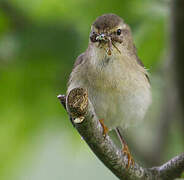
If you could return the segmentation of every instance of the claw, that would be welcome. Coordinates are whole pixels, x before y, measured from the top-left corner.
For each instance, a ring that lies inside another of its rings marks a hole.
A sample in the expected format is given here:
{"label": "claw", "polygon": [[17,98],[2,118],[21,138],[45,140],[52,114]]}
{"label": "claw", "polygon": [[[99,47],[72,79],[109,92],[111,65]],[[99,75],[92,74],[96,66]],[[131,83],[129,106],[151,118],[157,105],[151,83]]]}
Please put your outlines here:
{"label": "claw", "polygon": [[103,135],[105,139],[107,135],[109,131],[109,130],[107,126],[105,126],[104,121],[104,119],[100,119],[99,121],[103,129]]}
{"label": "claw", "polygon": [[134,161],[133,157],[132,157],[128,147],[125,143],[124,146],[122,150],[122,152],[126,155],[127,155],[128,160],[128,164],[126,166],[127,170],[128,168],[129,170],[130,166],[133,166],[135,162]]}
{"label": "claw", "polygon": [[126,167],[128,170],[130,166],[134,166],[135,162],[134,163],[133,157],[132,157],[127,144],[122,135],[121,134],[120,130],[118,129],[120,128],[117,128],[115,129],[118,136],[121,142],[123,148],[122,149],[123,154],[125,154],[127,156],[128,162],[126,166]]}

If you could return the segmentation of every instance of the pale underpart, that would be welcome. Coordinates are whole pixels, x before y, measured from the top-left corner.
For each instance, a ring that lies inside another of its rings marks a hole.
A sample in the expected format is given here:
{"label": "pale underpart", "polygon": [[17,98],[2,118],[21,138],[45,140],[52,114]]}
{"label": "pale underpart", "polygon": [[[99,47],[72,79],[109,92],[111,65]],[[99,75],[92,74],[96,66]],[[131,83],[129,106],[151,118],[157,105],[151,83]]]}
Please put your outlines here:
{"label": "pale underpart", "polygon": [[87,55],[85,54],[82,55],[84,60],[78,65],[74,68],[71,74],[68,89],[67,94],[74,88],[81,87],[87,89],[89,98],[94,107],[96,113],[99,119],[104,119],[104,123],[108,128],[113,129],[120,126],[120,127],[125,128],[131,125],[137,124],[141,120],[143,119],[146,112],[151,102],[151,98],[150,85],[146,76],[146,71],[144,67],[140,66],[134,58],[136,56],[130,56],[125,49],[121,49],[122,54],[118,53],[116,49],[113,49],[112,54],[108,55],[104,49],[94,46],[88,48]]}

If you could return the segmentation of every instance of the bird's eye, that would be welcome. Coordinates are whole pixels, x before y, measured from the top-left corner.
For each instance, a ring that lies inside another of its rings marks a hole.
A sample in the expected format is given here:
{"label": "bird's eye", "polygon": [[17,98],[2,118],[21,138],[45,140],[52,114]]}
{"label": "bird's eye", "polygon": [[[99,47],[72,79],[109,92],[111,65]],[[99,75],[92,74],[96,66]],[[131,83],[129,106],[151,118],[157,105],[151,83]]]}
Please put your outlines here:
{"label": "bird's eye", "polygon": [[117,31],[117,35],[121,35],[121,29],[118,29]]}

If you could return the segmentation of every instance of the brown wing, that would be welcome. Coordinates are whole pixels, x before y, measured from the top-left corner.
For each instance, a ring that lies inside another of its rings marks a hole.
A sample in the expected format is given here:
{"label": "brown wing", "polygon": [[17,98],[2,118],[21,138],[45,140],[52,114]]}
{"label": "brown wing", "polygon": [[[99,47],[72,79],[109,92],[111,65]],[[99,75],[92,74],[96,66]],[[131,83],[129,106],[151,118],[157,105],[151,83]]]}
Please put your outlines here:
{"label": "brown wing", "polygon": [[72,73],[77,66],[84,62],[85,58],[84,57],[85,53],[82,53],[82,54],[78,56],[74,64],[73,69],[69,77],[69,79],[67,85],[68,86],[69,86],[72,80]]}
{"label": "brown wing", "polygon": [[[136,56],[136,60],[139,65],[145,68],[144,64],[143,63],[139,58],[137,54],[137,50],[134,44],[134,55]],[[145,74],[146,77],[149,83],[150,83],[150,80],[148,74]]]}
{"label": "brown wing", "polygon": [[[131,33],[131,28],[128,26],[130,25],[124,24],[125,26],[124,30],[123,28],[124,37],[126,37],[126,40],[128,44],[128,49],[130,50],[130,54],[134,56],[135,56],[137,63],[141,66],[145,68],[143,63],[142,62],[139,58],[137,54],[137,50],[133,42],[133,39]],[[149,74],[145,74],[146,77],[149,83],[150,83],[150,81],[148,75]]]}
{"label": "brown wing", "polygon": [[79,65],[84,61],[84,54],[86,53],[82,53],[82,54],[78,56],[74,64],[74,67],[72,68],[74,68]]}
{"label": "brown wing", "polygon": [[[137,63],[141,66],[145,68],[144,64],[143,63],[138,57],[137,55],[136,57]],[[145,75],[149,83],[150,83],[150,80],[148,74],[146,73]]]}

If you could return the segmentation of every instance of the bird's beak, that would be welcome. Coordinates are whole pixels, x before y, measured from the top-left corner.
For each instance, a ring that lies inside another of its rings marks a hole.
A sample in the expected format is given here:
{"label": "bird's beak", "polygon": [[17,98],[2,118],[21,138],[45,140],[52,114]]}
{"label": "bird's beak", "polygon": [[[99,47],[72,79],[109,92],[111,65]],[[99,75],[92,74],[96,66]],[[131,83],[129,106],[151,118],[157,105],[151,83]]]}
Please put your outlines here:
{"label": "bird's beak", "polygon": [[99,34],[96,38],[97,41],[102,41],[107,42],[108,41],[107,34],[106,36],[103,32],[102,34]]}
{"label": "bird's beak", "polygon": [[108,55],[111,55],[112,47],[112,42],[111,37],[103,33],[102,33],[97,36],[96,37],[96,41],[100,42],[99,43],[103,42],[108,44],[108,48],[107,51]]}

